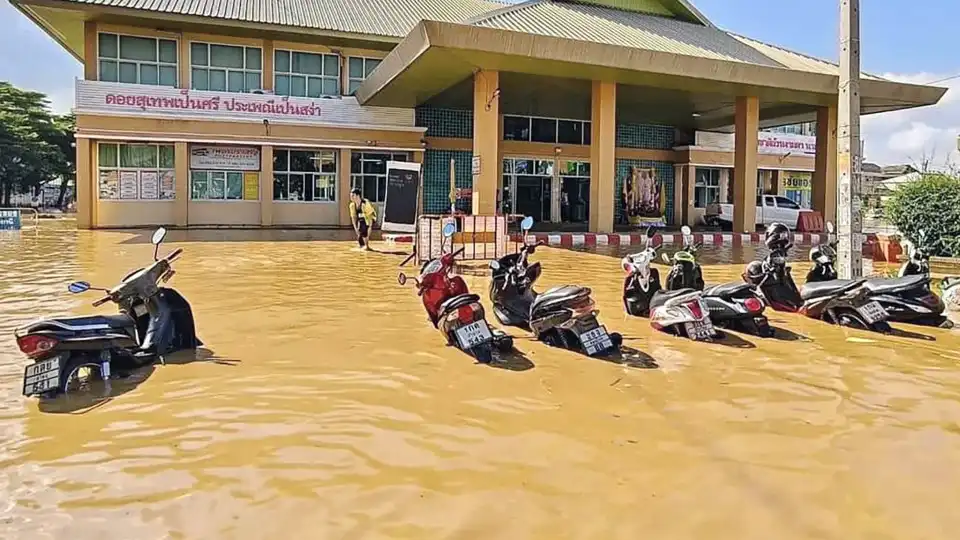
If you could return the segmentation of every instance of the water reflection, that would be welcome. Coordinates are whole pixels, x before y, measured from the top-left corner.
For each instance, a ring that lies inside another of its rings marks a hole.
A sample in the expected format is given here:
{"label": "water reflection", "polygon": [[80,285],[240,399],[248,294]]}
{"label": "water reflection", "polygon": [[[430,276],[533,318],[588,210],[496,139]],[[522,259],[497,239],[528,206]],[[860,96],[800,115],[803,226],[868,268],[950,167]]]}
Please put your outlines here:
{"label": "water reflection", "polygon": [[[19,395],[23,362],[12,340],[13,327],[39,315],[90,313],[93,297],[68,295],[64,284],[77,278],[109,286],[152,255],[147,235],[131,232],[76,232],[50,223],[37,233],[0,236],[0,488],[4,530],[17,537],[178,538],[271,538],[297,535],[312,538],[678,538],[747,539],[950,538],[960,525],[956,485],[960,482],[960,335],[954,330],[899,328],[935,337],[935,342],[903,335],[881,336],[834,327],[791,314],[771,313],[771,324],[782,329],[783,340],[740,336],[754,347],[693,343],[654,332],[646,320],[625,316],[620,300],[623,273],[611,255],[542,249],[535,256],[544,266],[541,288],[570,282],[592,287],[606,327],[625,334],[625,354],[614,363],[548,347],[511,328],[518,349],[534,369],[488,369],[443,343],[411,289],[395,285],[397,255],[358,252],[326,231],[170,231],[168,246],[186,248],[173,284],[191,301],[209,357],[159,366],[125,392],[81,414],[47,414]],[[736,280],[749,253],[706,255],[707,281]],[[467,274],[470,289],[486,296],[485,272]]]}

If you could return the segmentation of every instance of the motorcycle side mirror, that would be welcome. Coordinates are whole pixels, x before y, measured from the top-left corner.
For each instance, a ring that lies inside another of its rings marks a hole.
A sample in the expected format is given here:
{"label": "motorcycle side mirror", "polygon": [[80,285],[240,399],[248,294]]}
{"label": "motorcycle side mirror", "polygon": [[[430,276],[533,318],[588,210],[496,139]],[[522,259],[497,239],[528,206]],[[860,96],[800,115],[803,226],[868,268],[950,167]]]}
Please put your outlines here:
{"label": "motorcycle side mirror", "polygon": [[163,227],[159,227],[155,232],[152,237],[151,242],[155,246],[154,255],[154,260],[157,261],[158,257],[159,247],[166,235],[166,229]]}
{"label": "motorcycle side mirror", "polygon": [[407,280],[407,276],[402,272],[401,271],[398,275],[397,280],[399,285],[403,286],[406,284]]}
{"label": "motorcycle side mirror", "polygon": [[632,265],[628,258],[623,258],[621,261],[621,266],[624,271],[629,274],[632,270]]}
{"label": "motorcycle side mirror", "polygon": [[647,238],[651,239],[655,236],[656,232],[654,228],[652,227],[647,227],[645,233],[645,234]]}
{"label": "motorcycle side mirror", "polygon": [[494,271],[496,271],[500,269],[500,265],[498,261],[496,260],[491,260],[489,264],[489,268]]}
{"label": "motorcycle side mirror", "polygon": [[68,285],[68,291],[73,294],[79,294],[90,290],[91,286],[88,282],[80,281],[76,281]]}
{"label": "motorcycle side mirror", "polygon": [[455,234],[456,230],[456,225],[453,223],[448,223],[443,226],[442,233],[443,238],[451,238]]}
{"label": "motorcycle side mirror", "polygon": [[522,220],[520,225],[522,230],[525,232],[531,230],[534,224],[534,220],[531,216],[527,216]]}
{"label": "motorcycle side mirror", "polygon": [[685,236],[689,236],[692,232],[692,231],[690,227],[686,225],[685,225],[681,227],[681,233]]}

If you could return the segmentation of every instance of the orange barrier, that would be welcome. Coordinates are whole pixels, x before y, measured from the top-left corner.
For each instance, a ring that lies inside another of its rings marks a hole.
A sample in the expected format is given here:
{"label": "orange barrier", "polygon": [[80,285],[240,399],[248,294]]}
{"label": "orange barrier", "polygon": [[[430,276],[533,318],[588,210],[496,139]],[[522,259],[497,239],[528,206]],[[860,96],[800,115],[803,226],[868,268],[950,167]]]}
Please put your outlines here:
{"label": "orange barrier", "polygon": [[904,252],[896,237],[888,235],[877,235],[877,240],[876,247],[873,254],[873,260],[877,262],[890,262],[895,263],[899,262],[899,256]]}
{"label": "orange barrier", "polygon": [[804,211],[799,213],[799,216],[797,224],[797,232],[820,233],[824,231],[824,220],[822,214],[817,211]]}

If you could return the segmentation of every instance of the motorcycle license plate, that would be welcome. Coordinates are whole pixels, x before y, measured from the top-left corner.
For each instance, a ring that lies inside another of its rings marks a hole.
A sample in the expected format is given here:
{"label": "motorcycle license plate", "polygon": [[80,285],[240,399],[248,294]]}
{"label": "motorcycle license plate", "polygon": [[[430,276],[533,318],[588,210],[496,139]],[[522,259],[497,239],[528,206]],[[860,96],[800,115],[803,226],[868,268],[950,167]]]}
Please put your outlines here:
{"label": "motorcycle license plate", "polygon": [[29,396],[42,393],[57,388],[59,385],[61,358],[57,356],[46,360],[32,364],[26,367],[24,371],[23,388],[23,396]]}
{"label": "motorcycle license plate", "polygon": [[712,339],[714,335],[714,331],[712,323],[709,321],[699,321],[693,322],[684,323],[685,330],[688,337],[695,340],[705,340]]}
{"label": "motorcycle license plate", "polygon": [[484,320],[480,320],[461,327],[454,332],[461,349],[465,350],[469,349],[479,344],[492,340],[492,335],[489,328]]}
{"label": "motorcycle license plate", "polygon": [[868,324],[874,324],[883,321],[887,318],[887,313],[883,307],[876,301],[872,301],[856,309]]}
{"label": "motorcycle license plate", "polygon": [[580,340],[587,354],[591,356],[598,353],[612,348],[613,344],[604,326],[600,326],[591,330],[585,332],[579,335]]}

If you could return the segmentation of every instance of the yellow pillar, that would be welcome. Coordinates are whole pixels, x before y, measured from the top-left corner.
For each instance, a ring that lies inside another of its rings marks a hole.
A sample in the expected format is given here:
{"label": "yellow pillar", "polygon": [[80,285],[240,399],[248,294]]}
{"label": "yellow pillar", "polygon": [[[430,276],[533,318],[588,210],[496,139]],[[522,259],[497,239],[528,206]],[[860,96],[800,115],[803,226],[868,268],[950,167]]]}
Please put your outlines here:
{"label": "yellow pillar", "polygon": [[757,97],[743,96],[736,99],[735,125],[734,188],[734,211],[733,231],[739,233],[753,233],[756,229],[757,167],[759,116],[759,101]]}
{"label": "yellow pillar", "polygon": [[684,189],[683,178],[685,165],[679,164],[674,164],[674,193],[673,206],[674,210],[673,219],[670,224],[676,226],[683,224],[684,214]]}
{"label": "yellow pillar", "polygon": [[589,231],[597,233],[610,233],[614,231],[616,163],[615,156],[616,140],[616,82],[593,81],[591,101],[591,132],[590,161],[591,165],[590,192]]}
{"label": "yellow pillar", "polygon": [[692,164],[688,164],[685,168],[684,181],[684,196],[685,200],[684,213],[684,219],[683,224],[693,227],[696,223],[695,196],[696,170],[696,166]]}
{"label": "yellow pillar", "polygon": [[96,203],[95,189],[96,185],[96,175],[93,174],[94,162],[92,158],[92,151],[96,147],[88,138],[76,138],[76,196],[77,228],[82,229],[91,229],[95,223],[93,219],[93,207]]}
{"label": "yellow pillar", "polygon": [[184,142],[177,142],[174,149],[175,153],[175,225],[179,227],[185,227],[189,225],[189,211],[190,189],[189,172],[190,174],[190,159],[188,147],[188,143]]}
{"label": "yellow pillar", "polygon": [[260,202],[261,226],[268,227],[273,225],[273,186],[274,182],[273,165],[273,146],[263,145],[261,149],[260,193]]}
{"label": "yellow pillar", "polygon": [[93,21],[84,21],[84,79],[90,81],[94,81],[98,80],[98,36],[97,23]]}
{"label": "yellow pillar", "polygon": [[340,149],[339,152],[337,195],[337,202],[339,207],[338,222],[341,227],[350,227],[352,223],[349,213],[349,196],[351,189],[351,167],[352,153],[350,149]]}
{"label": "yellow pillar", "polygon": [[274,41],[268,39],[263,41],[262,54],[262,74],[261,89],[274,90]]}
{"label": "yellow pillar", "polygon": [[838,120],[836,107],[831,106],[818,109],[817,119],[815,169],[812,177],[811,196],[813,209],[820,212],[825,221],[836,222],[837,202],[837,179],[838,175],[837,160],[837,134]]}
{"label": "yellow pillar", "polygon": [[497,189],[501,166],[498,162],[500,134],[499,129],[499,71],[479,71],[474,75],[473,126],[473,160],[479,159],[480,172],[473,175],[472,209],[473,215],[496,215]]}

